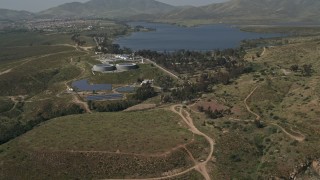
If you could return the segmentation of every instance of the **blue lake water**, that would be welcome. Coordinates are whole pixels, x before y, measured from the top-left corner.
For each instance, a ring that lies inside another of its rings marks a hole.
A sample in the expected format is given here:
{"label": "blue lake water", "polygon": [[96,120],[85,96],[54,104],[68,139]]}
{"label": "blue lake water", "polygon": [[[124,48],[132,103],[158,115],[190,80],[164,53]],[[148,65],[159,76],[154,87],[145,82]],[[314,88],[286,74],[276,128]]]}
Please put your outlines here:
{"label": "blue lake water", "polygon": [[93,101],[102,100],[119,100],[123,98],[124,97],[123,94],[107,94],[103,95],[93,95],[87,96],[87,98],[85,99]]}
{"label": "blue lake water", "polygon": [[72,85],[73,88],[78,90],[81,91],[105,91],[112,90],[112,85],[110,84],[90,84],[89,85],[88,80],[84,79],[85,80],[81,80],[73,82]]}
{"label": "blue lake water", "polygon": [[156,29],[156,31],[146,32],[135,32],[128,36],[123,36],[118,38],[115,42],[122,47],[126,47],[130,48],[134,50],[139,50],[146,49],[158,51],[174,51],[182,49],[198,51],[205,51],[209,50],[218,49],[235,48],[239,46],[241,41],[246,39],[250,39],[267,38],[285,36],[282,34],[272,34],[244,32],[235,27],[228,25],[207,25],[195,27],[181,27],[173,25],[167,24],[154,23],[140,22],[133,22],[127,24],[134,26],[140,25],[145,27],[150,28]]}

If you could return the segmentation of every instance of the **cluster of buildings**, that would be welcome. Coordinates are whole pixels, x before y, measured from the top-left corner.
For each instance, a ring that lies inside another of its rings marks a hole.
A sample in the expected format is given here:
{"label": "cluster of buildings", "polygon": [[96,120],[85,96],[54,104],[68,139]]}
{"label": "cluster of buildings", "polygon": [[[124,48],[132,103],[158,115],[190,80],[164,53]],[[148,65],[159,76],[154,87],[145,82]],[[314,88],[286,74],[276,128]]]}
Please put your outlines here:
{"label": "cluster of buildings", "polygon": [[96,53],[96,55],[99,55],[98,59],[96,59],[104,64],[109,64],[117,62],[122,61],[134,62],[144,64],[144,59],[142,57],[138,57],[134,55],[128,54],[114,54],[116,55],[110,54],[100,54]]}
{"label": "cluster of buildings", "polygon": [[26,29],[31,30],[39,30],[47,32],[58,31],[78,30],[83,31],[89,31],[94,29],[94,27],[98,27],[99,25],[99,21],[97,20],[79,20],[53,19],[36,19],[38,20],[33,20],[25,22],[24,25]]}
{"label": "cluster of buildings", "polygon": [[137,57],[133,54],[134,55],[128,54],[108,54],[104,55],[100,55],[98,59],[101,63],[101,64],[94,65],[92,69],[93,72],[103,72],[101,73],[118,72],[129,71],[132,70],[137,69],[140,67],[136,64],[139,63],[144,64],[144,59],[141,57]]}

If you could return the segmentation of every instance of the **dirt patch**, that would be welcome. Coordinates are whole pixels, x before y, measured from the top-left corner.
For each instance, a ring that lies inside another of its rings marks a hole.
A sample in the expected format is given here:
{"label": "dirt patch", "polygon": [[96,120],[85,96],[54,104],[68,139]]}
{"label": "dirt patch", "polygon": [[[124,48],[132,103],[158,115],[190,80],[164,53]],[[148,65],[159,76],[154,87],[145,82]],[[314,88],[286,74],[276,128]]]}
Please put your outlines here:
{"label": "dirt patch", "polygon": [[316,161],[313,161],[312,166],[313,170],[320,176],[320,159]]}
{"label": "dirt patch", "polygon": [[291,74],[291,72],[285,69],[281,69],[281,70],[285,76],[287,76]]}
{"label": "dirt patch", "polygon": [[198,111],[199,106],[200,107],[203,107],[204,110],[206,110],[210,108],[213,111],[217,110],[219,111],[228,109],[229,108],[221,104],[214,100],[209,101],[211,102],[207,101],[200,101],[195,104],[191,107],[194,111]]}
{"label": "dirt patch", "polygon": [[156,107],[156,104],[140,104],[129,108],[123,111],[137,111],[149,109],[152,109]]}
{"label": "dirt patch", "polygon": [[6,74],[12,71],[12,69],[8,69],[8,70],[1,72],[0,71],[0,75]]}

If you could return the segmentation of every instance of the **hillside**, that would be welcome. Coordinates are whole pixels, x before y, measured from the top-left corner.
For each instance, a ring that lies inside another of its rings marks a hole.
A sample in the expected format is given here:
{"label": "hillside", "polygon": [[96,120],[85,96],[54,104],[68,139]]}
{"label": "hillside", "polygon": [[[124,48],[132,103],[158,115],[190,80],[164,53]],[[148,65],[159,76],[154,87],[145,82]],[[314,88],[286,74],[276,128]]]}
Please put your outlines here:
{"label": "hillside", "polygon": [[167,13],[175,9],[175,7],[170,5],[152,0],[92,0],[85,3],[73,2],[75,3],[67,3],[44,11],[39,13],[41,16],[56,17],[97,17],[112,18],[116,19],[121,18],[125,18],[142,14],[146,15],[147,14],[162,14]]}
{"label": "hillside", "polygon": [[223,3],[212,4],[207,6],[186,8],[187,9],[178,10],[171,12],[161,18],[165,20],[178,21],[185,20],[183,21],[198,20],[205,20],[211,22],[216,22],[239,23],[245,22],[248,23],[261,23],[262,20],[264,24],[273,23],[282,23],[286,22],[299,23],[312,23],[319,22],[320,12],[319,14],[320,5],[320,1],[314,0],[244,0],[232,0],[227,2]]}
{"label": "hillside", "polygon": [[0,9],[0,20],[14,20],[29,19],[33,17],[35,15],[31,13],[26,11],[18,11],[6,9]]}
{"label": "hillside", "polygon": [[[190,146],[190,151],[202,147],[197,140],[201,138],[194,140],[191,132],[177,124],[181,121],[178,115],[168,110],[151,110],[153,111],[136,112],[100,113],[70,116],[62,118],[58,118],[43,124],[37,128],[14,140],[9,143],[0,146],[0,167],[3,179],[94,179],[115,178],[124,179],[124,177],[141,178],[162,176],[165,172],[188,168],[193,165],[184,147]],[[18,173],[15,171],[19,169]]]}

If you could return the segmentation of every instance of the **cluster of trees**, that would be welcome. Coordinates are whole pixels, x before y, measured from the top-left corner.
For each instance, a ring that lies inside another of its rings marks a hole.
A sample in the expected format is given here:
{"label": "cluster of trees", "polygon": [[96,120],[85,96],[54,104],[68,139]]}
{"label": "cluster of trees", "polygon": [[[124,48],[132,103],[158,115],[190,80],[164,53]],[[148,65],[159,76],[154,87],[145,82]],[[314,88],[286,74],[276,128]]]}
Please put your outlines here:
{"label": "cluster of trees", "polygon": [[167,52],[159,53],[155,51],[145,50],[138,51],[136,54],[152,60],[168,69],[176,72],[180,74],[188,73],[186,74],[192,74],[198,71],[211,70],[215,70],[221,68],[233,69],[238,66],[242,66],[243,62],[243,57],[245,53],[243,49],[227,49],[223,50],[216,50],[212,52],[208,51],[209,52],[202,52],[182,50],[174,52]]}
{"label": "cluster of trees", "polygon": [[[82,108],[77,105],[73,104],[66,106],[60,107],[62,106],[57,106],[51,102],[46,102],[38,111],[36,114],[28,119],[21,119],[21,117],[20,116],[16,117],[9,117],[11,115],[8,115],[8,117],[4,117],[7,114],[0,114],[3,116],[0,120],[0,144],[7,142],[12,139],[19,136],[32,129],[39,124],[50,119],[63,116],[74,114],[80,114],[84,112]],[[18,107],[21,108],[22,110],[22,107]]]}
{"label": "cluster of trees", "polygon": [[82,40],[80,40],[80,34],[74,34],[73,36],[72,34],[71,40],[75,42],[78,46],[83,46],[85,43],[86,45],[86,41]]}
{"label": "cluster of trees", "polygon": [[[240,49],[233,49],[217,50],[210,52],[202,52],[182,50],[174,52],[165,52],[161,53],[149,50],[142,50],[137,52],[136,54],[149,59],[171,71],[173,71],[179,74],[186,74],[189,76],[196,75],[200,75],[195,82],[186,81],[183,85],[177,87],[172,90],[171,96],[166,95],[163,99],[164,101],[175,100],[190,100],[196,97],[203,92],[210,92],[210,86],[221,83],[228,84],[231,79],[235,78],[244,73],[249,73],[253,71],[251,64],[243,60],[245,52],[241,47]],[[171,80],[163,78],[156,79],[165,90],[172,85]]]}
{"label": "cluster of trees", "polygon": [[173,88],[175,84],[174,80],[169,76],[162,75],[158,75],[155,79],[155,81],[157,84],[158,85],[162,88],[163,91],[167,91],[171,89],[169,88]]}
{"label": "cluster of trees", "polygon": [[213,111],[211,108],[212,107],[208,107],[206,110],[203,106],[198,106],[199,113],[200,112],[204,112],[207,116],[208,118],[212,119],[216,119],[224,117],[224,115],[229,115],[231,114],[231,110],[230,109],[222,110],[217,110],[217,109]]}
{"label": "cluster of trees", "polygon": [[99,45],[101,47],[96,47],[95,50],[97,52],[101,52],[105,54],[109,53],[112,54],[131,54],[132,52],[132,50],[128,48],[124,47],[125,48],[121,48],[119,44],[114,44],[107,42],[109,41],[105,41]]}
{"label": "cluster of trees", "polygon": [[198,92],[202,91],[200,90],[199,90],[197,85],[192,83],[186,82],[182,85],[182,86],[174,88],[171,93],[171,99],[174,100],[184,101],[187,100],[191,100],[197,97],[198,96]]}
{"label": "cluster of trees", "polygon": [[136,90],[136,93],[131,96],[129,96],[128,95],[127,100],[111,101],[88,101],[89,108],[92,110],[94,110],[100,112],[115,112],[122,111],[130,107],[140,103],[145,100],[152,97],[156,96],[157,94],[154,89],[150,84],[143,84],[141,87]]}
{"label": "cluster of trees", "polygon": [[300,71],[304,76],[311,76],[313,72],[313,69],[311,64],[304,64],[301,68],[299,65],[295,64],[294,66],[293,64],[290,68],[291,71],[296,72]]}
{"label": "cluster of trees", "polygon": [[115,112],[122,111],[126,109],[139,103],[139,101],[135,100],[126,100],[122,101],[88,101],[88,104],[91,110],[94,110],[100,112]]}
{"label": "cluster of trees", "polygon": [[152,84],[147,83],[145,84],[144,84],[139,88],[136,90],[135,96],[134,94],[133,98],[137,100],[142,101],[146,100],[157,95],[157,94],[154,89],[151,85]]}

